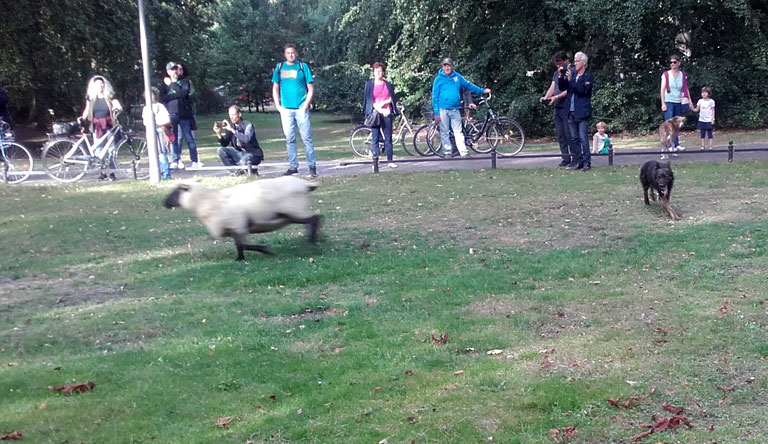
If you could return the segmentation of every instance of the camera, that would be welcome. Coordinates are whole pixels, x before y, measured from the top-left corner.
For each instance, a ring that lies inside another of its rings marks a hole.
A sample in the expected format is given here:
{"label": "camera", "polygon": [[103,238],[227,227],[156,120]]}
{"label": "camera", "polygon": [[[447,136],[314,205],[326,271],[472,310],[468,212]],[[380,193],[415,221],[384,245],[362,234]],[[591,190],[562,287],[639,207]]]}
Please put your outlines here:
{"label": "camera", "polygon": [[221,128],[224,128],[228,126],[228,121],[224,120],[223,121],[219,121],[215,123]]}
{"label": "camera", "polygon": [[565,77],[568,70],[567,66],[564,65],[560,67],[560,73],[561,77]]}
{"label": "camera", "polygon": [[550,105],[552,99],[550,98],[541,98],[540,101],[541,104],[546,106]]}

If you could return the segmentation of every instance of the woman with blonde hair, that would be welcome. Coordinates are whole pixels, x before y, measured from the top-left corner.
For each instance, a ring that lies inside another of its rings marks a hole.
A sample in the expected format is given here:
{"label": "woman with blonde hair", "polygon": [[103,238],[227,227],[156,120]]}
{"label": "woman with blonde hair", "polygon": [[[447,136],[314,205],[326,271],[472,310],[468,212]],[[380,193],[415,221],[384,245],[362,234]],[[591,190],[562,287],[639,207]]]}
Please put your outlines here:
{"label": "woman with blonde hair", "polygon": [[90,79],[87,90],[85,108],[82,114],[81,119],[87,122],[89,130],[93,133],[96,138],[100,138],[106,132],[113,127],[117,113],[123,109],[118,100],[114,98],[114,91],[108,80],[102,76],[98,75]]}

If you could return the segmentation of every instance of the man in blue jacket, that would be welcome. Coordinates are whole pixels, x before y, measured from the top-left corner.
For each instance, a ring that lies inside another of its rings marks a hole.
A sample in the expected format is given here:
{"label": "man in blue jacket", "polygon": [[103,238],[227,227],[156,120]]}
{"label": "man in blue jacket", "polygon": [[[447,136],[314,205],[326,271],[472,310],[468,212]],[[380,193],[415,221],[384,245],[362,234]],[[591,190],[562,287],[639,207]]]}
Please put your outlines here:
{"label": "man in blue jacket", "polygon": [[441,70],[434,79],[432,90],[432,102],[434,114],[434,119],[440,123],[440,130],[441,144],[446,158],[450,158],[451,147],[449,130],[453,129],[454,138],[461,157],[467,157],[468,153],[462,129],[462,120],[460,111],[461,99],[461,90],[464,89],[476,94],[489,93],[491,89],[480,87],[466,80],[462,75],[455,71],[453,61],[449,58],[444,58]]}
{"label": "man in blue jacket", "polygon": [[586,70],[588,58],[583,52],[577,52],[574,56],[574,64],[575,72],[568,70],[564,78],[559,79],[559,87],[561,91],[568,90],[566,105],[569,109],[568,119],[572,141],[572,154],[573,170],[589,171],[591,167],[591,154],[587,131],[592,116],[591,97],[594,79],[591,73]]}

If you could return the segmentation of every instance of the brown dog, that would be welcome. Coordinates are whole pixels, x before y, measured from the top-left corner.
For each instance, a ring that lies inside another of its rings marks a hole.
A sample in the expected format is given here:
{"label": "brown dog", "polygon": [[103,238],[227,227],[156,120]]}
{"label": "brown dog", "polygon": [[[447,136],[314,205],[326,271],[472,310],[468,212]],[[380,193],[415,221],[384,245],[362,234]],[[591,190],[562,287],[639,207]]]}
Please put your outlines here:
{"label": "brown dog", "polygon": [[[681,128],[685,122],[685,116],[676,116],[662,123],[659,128],[659,132],[660,142],[662,146],[662,153],[665,151],[674,151],[674,143],[679,134]],[[668,155],[662,154],[662,159],[666,159]]]}
{"label": "brown dog", "polygon": [[674,183],[674,175],[669,161],[665,162],[660,162],[653,160],[644,163],[640,171],[640,179],[644,194],[644,201],[646,205],[650,205],[649,198],[650,191],[650,198],[655,201],[656,197],[654,191],[659,194],[659,200],[663,208],[668,214],[672,220],[678,220],[679,218],[675,211],[669,203],[669,201]]}

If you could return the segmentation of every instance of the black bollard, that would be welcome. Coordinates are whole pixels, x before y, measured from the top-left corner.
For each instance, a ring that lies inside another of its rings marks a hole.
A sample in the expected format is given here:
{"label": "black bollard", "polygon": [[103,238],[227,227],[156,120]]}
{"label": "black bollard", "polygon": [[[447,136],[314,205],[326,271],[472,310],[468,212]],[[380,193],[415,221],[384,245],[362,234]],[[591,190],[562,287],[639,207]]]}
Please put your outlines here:
{"label": "black bollard", "polygon": [[496,169],[497,168],[496,163],[497,157],[497,153],[495,147],[492,147],[491,154],[491,165],[492,169]]}
{"label": "black bollard", "polygon": [[733,162],[733,155],[734,153],[733,140],[729,141],[728,150],[728,162],[731,163]]}
{"label": "black bollard", "polygon": [[375,173],[379,173],[379,158],[377,157],[373,157],[373,172]]}
{"label": "black bollard", "polygon": [[608,149],[608,162],[609,166],[613,166],[614,164],[614,150],[612,144],[609,144]]}

